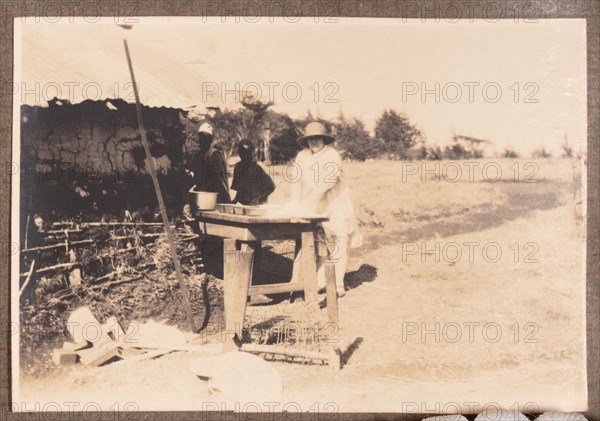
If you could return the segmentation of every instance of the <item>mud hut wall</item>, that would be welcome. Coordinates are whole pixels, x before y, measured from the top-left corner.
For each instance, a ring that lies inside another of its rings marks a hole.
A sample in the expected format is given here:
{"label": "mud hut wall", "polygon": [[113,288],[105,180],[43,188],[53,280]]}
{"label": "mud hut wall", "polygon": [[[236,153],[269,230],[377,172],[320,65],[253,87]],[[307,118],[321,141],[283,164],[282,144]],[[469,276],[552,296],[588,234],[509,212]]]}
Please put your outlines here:
{"label": "mud hut wall", "polygon": [[[87,210],[90,219],[94,219],[93,213],[111,213],[119,216],[126,209],[130,211],[157,206],[150,179],[145,167],[143,149],[137,123],[135,105],[120,101],[88,101],[77,104],[51,102],[48,107],[42,107],[23,105],[21,111],[21,175],[22,203],[25,213],[37,213],[52,214],[54,218],[69,217]],[[170,207],[179,207],[185,198],[185,192],[190,181],[184,170],[186,139],[186,118],[181,110],[169,108],[155,108],[143,107],[144,120],[152,154],[154,158],[165,197]]]}

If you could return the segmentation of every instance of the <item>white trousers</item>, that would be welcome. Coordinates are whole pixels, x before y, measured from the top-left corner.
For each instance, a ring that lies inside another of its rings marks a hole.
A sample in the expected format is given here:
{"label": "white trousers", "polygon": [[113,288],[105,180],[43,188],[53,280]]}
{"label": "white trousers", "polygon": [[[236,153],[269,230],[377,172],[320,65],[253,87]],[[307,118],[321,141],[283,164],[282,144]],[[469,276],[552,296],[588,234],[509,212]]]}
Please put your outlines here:
{"label": "white trousers", "polygon": [[327,238],[327,250],[330,256],[317,256],[317,273],[318,287],[323,289],[326,285],[325,268],[325,263],[332,263],[335,269],[336,287],[337,291],[344,291],[344,278],[346,269],[348,254],[347,256],[348,237],[334,237],[332,236]]}

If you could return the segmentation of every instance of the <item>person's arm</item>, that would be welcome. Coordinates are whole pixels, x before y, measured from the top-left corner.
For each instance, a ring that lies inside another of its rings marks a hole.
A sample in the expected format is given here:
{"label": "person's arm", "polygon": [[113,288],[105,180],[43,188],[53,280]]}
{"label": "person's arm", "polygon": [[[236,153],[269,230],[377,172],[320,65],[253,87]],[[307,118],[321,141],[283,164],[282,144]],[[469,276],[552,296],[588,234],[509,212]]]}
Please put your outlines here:
{"label": "person's arm", "polygon": [[231,189],[236,191],[236,196],[233,198],[232,203],[238,203],[239,200],[241,184],[239,179],[240,177],[240,173],[239,164],[240,163],[236,164],[234,168],[234,172],[232,182]]}
{"label": "person's arm", "polygon": [[237,163],[234,168],[234,172],[232,182],[231,189],[236,191],[240,191],[239,190],[241,186],[240,177],[240,163]]}
{"label": "person's arm", "polygon": [[229,193],[229,187],[227,181],[227,165],[223,156],[221,152],[217,151],[211,156],[211,160],[215,173],[213,178],[215,183],[216,183],[215,187],[220,191],[224,188]]}
{"label": "person's arm", "polygon": [[192,158],[190,165],[190,172],[192,181],[192,185],[195,186],[195,190],[199,191],[202,186],[202,157],[200,154],[196,153]]}
{"label": "person's arm", "polygon": [[259,204],[263,203],[267,201],[268,197],[275,189],[275,184],[270,176],[261,166],[257,164],[258,173],[257,182],[256,196],[253,200],[253,204]]}

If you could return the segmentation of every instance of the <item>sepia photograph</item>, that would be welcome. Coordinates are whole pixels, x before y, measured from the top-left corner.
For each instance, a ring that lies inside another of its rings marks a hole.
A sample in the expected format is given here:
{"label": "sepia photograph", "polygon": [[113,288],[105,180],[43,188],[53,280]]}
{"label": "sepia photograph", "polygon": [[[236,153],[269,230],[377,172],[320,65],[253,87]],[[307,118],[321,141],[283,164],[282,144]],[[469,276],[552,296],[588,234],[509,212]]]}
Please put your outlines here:
{"label": "sepia photograph", "polygon": [[264,16],[255,15],[176,17],[14,17],[14,83],[2,90],[13,102],[11,218],[11,326],[12,412],[229,411],[239,414],[285,414],[304,420],[346,413],[385,412],[427,415],[437,420],[583,420],[588,407],[586,358],[587,84],[586,19],[533,19],[525,13],[505,19],[430,19]]}

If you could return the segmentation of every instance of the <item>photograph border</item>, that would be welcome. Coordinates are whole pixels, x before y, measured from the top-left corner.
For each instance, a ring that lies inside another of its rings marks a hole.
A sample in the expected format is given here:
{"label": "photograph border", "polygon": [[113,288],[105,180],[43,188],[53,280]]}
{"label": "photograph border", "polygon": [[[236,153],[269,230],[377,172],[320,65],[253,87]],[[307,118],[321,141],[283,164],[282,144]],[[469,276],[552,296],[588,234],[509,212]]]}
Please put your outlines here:
{"label": "photograph border", "polygon": [[[456,17],[449,14],[454,9],[438,7],[443,3],[451,3],[473,11],[473,19],[483,18],[482,9],[473,4],[502,3],[509,10],[518,10],[525,5],[532,5],[538,16],[527,16],[531,19],[579,18],[586,20],[587,56],[587,173],[586,330],[588,397],[588,411],[582,412],[589,421],[600,420],[600,238],[599,234],[600,218],[600,111],[599,107],[600,95],[600,2],[593,0],[540,0],[534,1],[490,0],[412,0],[405,2],[419,7],[398,7],[403,3],[392,0],[360,0],[290,1],[229,0],[225,2],[239,6],[261,4],[263,10],[274,9],[274,15],[278,16],[275,5],[290,4],[304,16],[315,16],[315,10],[332,10],[335,17],[403,18],[452,19]],[[43,1],[4,1],[0,2],[0,67],[2,90],[0,96],[0,160],[2,167],[0,198],[0,280],[0,364],[0,419],[10,419],[11,399],[11,295],[10,282],[11,240],[11,187],[12,135],[13,97],[4,90],[13,83],[14,18],[34,15]],[[197,16],[202,4],[219,3],[213,0],[185,1],[135,1],[119,0],[102,2],[101,12],[109,17],[119,16],[119,12],[127,9],[131,16]],[[61,16],[81,16],[85,7],[95,2],[68,0],[50,2],[57,4],[65,4],[64,8],[52,8],[53,13],[61,9]],[[160,418],[167,420],[197,419],[199,412],[160,412]],[[394,419],[419,420],[435,414],[395,414]],[[353,413],[338,417],[346,419],[370,419],[374,413]],[[129,419],[145,419],[150,412],[127,413]],[[235,8],[222,8],[226,16],[236,16]],[[104,412],[96,419],[114,419],[114,414]],[[208,16],[220,16],[224,13],[214,13],[214,8],[205,8]],[[269,414],[269,419],[284,417],[281,413]],[[378,419],[391,418],[393,414],[389,414]],[[224,419],[237,416],[229,413]],[[424,17],[421,11],[430,11]]]}

